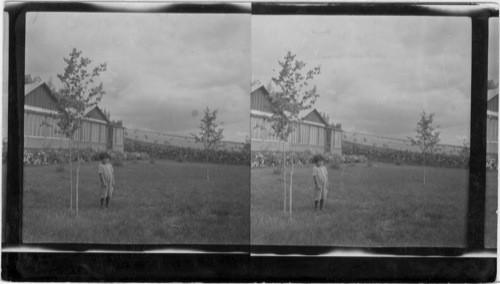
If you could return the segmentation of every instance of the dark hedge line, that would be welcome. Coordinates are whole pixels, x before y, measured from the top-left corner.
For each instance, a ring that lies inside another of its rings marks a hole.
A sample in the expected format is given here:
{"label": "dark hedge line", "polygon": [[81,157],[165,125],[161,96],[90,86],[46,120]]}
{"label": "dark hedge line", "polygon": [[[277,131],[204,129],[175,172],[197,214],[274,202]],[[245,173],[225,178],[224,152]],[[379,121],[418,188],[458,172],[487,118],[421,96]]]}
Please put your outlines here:
{"label": "dark hedge line", "polygon": [[[64,163],[68,163],[70,160],[69,150],[67,149],[46,147],[41,149],[29,148],[24,149],[23,154],[23,163],[26,165],[48,165]],[[150,157],[145,153],[137,153],[139,152],[128,153],[117,151],[107,151],[111,158],[111,160],[146,160]],[[99,161],[103,151],[89,147],[79,149],[81,162]],[[71,159],[72,163],[77,161],[77,149],[73,149]],[[5,155],[3,155],[3,159],[5,162]]]}
{"label": "dark hedge line", "polygon": [[[124,150],[127,152],[143,152],[149,154],[150,158],[160,159],[164,159],[181,161],[200,162],[206,162],[206,151],[203,149],[199,149],[157,144],[140,141],[129,139],[124,139]],[[241,151],[231,151],[223,149],[209,152],[209,162],[212,163],[226,164],[243,165],[250,165],[250,154],[249,147],[243,147]]]}
{"label": "dark hedge line", "polygon": [[[378,162],[397,163],[415,165],[422,165],[424,156],[419,152],[413,152],[406,150],[405,151],[388,148],[382,148],[364,145],[343,141],[342,148],[342,153],[348,155],[363,155],[372,161]],[[453,155],[442,153],[427,154],[425,160],[427,165],[437,167],[460,168],[468,168],[469,164],[469,157],[468,150],[464,149],[460,155]]]}

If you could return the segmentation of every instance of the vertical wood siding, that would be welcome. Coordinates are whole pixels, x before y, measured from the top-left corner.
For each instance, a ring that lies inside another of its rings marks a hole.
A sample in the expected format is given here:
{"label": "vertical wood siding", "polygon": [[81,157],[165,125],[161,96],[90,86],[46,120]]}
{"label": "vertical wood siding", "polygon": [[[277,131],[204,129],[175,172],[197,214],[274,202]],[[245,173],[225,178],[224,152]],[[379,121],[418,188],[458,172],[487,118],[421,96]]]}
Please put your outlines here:
{"label": "vertical wood siding", "polygon": [[[91,121],[83,121],[81,128],[74,134],[74,139],[81,142],[86,147],[92,147],[102,149],[108,149],[123,150],[123,128],[119,127],[108,126],[105,117],[96,107],[86,117],[102,121],[102,123]],[[35,111],[25,111],[24,116],[24,125],[25,147],[44,147],[50,144],[66,146],[66,144],[61,142],[53,142],[57,139],[61,141],[64,137],[59,131],[56,119],[46,114]],[[25,105],[53,111],[58,111],[55,99],[52,96],[49,89],[43,85],[28,93],[25,97]],[[108,127],[113,135],[109,137]],[[108,142],[108,138],[113,140]]]}
{"label": "vertical wood siding", "polygon": [[25,105],[56,111],[58,110],[54,98],[52,98],[51,94],[50,94],[48,89],[44,87],[38,87],[25,96]]}
{"label": "vertical wood siding", "polygon": [[265,90],[261,87],[251,93],[251,108],[252,110],[256,110],[264,112],[270,112],[270,108],[271,106],[269,98],[268,98]]}
{"label": "vertical wood siding", "polygon": [[[288,142],[292,143],[297,148],[303,150],[310,150],[314,152],[320,151],[327,152],[333,152],[338,153],[341,146],[341,131],[328,128],[325,124],[319,113],[313,109],[303,120],[321,124],[325,126],[312,125],[305,123],[300,123],[292,134],[288,138]],[[258,115],[251,115],[250,131],[252,143],[252,149],[258,150],[273,150],[277,149],[279,140],[273,133],[270,123]],[[263,86],[251,92],[251,110],[253,110],[270,113],[270,101],[267,92]]]}
{"label": "vertical wood siding", "polygon": [[498,141],[498,118],[493,118],[493,117],[487,119],[487,141]]}
{"label": "vertical wood siding", "polygon": [[99,112],[97,108],[93,108],[86,116],[86,117],[103,121],[104,122],[106,122],[106,119],[100,111]]}
{"label": "vertical wood siding", "polygon": [[499,106],[498,95],[497,95],[493,97],[488,101],[488,104],[487,109],[490,111],[498,112]]}
{"label": "vertical wood siding", "polygon": [[324,124],[324,123],[318,114],[317,111],[314,110],[312,111],[302,120],[307,121],[315,122],[317,123]]}

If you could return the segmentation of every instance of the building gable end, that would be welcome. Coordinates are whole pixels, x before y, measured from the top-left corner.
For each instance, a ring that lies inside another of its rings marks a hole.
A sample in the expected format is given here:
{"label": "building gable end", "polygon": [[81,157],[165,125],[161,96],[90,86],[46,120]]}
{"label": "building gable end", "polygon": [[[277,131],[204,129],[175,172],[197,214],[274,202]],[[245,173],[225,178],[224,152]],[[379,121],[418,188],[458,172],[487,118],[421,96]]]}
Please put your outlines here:
{"label": "building gable end", "polygon": [[315,109],[309,113],[305,116],[303,120],[305,121],[309,121],[322,124],[325,126],[329,126],[328,125],[325,120],[324,120],[316,109]]}

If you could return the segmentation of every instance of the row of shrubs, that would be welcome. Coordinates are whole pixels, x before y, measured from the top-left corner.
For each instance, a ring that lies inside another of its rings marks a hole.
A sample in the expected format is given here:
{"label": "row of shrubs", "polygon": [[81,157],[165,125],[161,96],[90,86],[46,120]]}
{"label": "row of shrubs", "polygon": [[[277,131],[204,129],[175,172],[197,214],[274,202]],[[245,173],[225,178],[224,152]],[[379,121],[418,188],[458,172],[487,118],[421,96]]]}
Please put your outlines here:
{"label": "row of shrubs", "polygon": [[[343,154],[348,155],[361,155],[366,157],[369,161],[380,162],[394,163],[397,165],[405,164],[416,165],[422,165],[424,156],[421,152],[404,151],[395,149],[374,147],[343,141],[342,150]],[[425,161],[426,165],[437,167],[456,168],[468,168],[469,164],[470,154],[469,149],[464,147],[458,154],[434,153],[425,155]],[[498,170],[498,155],[487,154],[486,159],[486,169],[491,170]]]}
{"label": "row of shrubs", "polygon": [[[115,151],[107,151],[113,161],[116,162],[128,160],[146,160],[163,159],[176,160],[180,162],[186,161],[199,162],[205,162],[207,158],[206,152],[202,149],[198,149],[175,146],[160,145],[156,144],[125,139],[124,148],[125,152]],[[66,163],[70,161],[70,154],[68,149],[47,147],[40,149],[24,149],[23,163],[27,165],[42,165]],[[232,151],[224,149],[210,152],[208,158],[211,163],[238,164],[250,165],[249,151],[250,147],[244,147],[237,151]],[[79,149],[79,155],[82,162],[96,161],[100,160],[100,155],[103,151],[89,147]],[[71,157],[72,161],[77,161],[77,153],[75,148]],[[5,159],[6,150],[3,157]]]}
{"label": "row of shrubs", "polygon": [[[40,149],[24,149],[23,163],[27,165],[44,165],[66,163],[70,162],[70,154],[68,149],[54,148],[47,147]],[[112,160],[117,160],[121,161],[126,160],[146,160],[150,159],[149,155],[146,153],[133,152],[127,153],[116,151],[107,151]],[[101,152],[103,151],[92,148],[82,148],[80,151],[80,161],[84,162],[99,161]],[[77,162],[78,156],[75,149],[72,154],[71,159],[73,162]]]}
{"label": "row of shrubs", "polygon": [[[423,159],[422,153],[369,147],[364,147],[364,145],[360,145],[344,142],[342,155],[328,153],[325,157],[326,163],[333,168],[339,168],[342,163],[369,163],[370,165],[374,162],[378,162],[393,163],[397,165],[405,164],[418,165],[422,165]],[[426,156],[426,165],[438,167],[459,168],[467,168],[469,164],[469,159],[468,155],[453,155],[437,153]],[[278,151],[265,151],[261,152],[252,152],[251,163],[251,167],[274,167],[283,164],[283,153]],[[314,153],[307,151],[298,152],[291,154],[286,152],[285,159],[286,166],[292,163],[292,157],[295,165],[307,164],[311,163]],[[487,155],[486,166],[487,170],[498,170],[498,157],[493,155]]]}
{"label": "row of shrubs", "polygon": [[[405,150],[400,150],[388,148],[382,148],[364,145],[343,141],[342,149],[342,153],[346,155],[362,155],[375,162],[383,162],[400,164],[422,165],[424,157],[422,153]],[[462,151],[462,154],[458,155],[454,155],[443,153],[438,153],[426,154],[425,161],[426,165],[437,167],[458,168],[467,168],[469,164],[469,158],[468,151]]]}
{"label": "row of shrubs", "polygon": [[[343,148],[343,155],[327,154],[325,158],[332,167],[345,163],[385,162],[398,164],[407,164],[422,165],[422,154],[417,152],[401,151],[390,149],[377,148],[345,142]],[[112,151],[108,152],[113,160],[136,160],[165,159],[176,160],[180,162],[185,161],[202,162],[206,161],[206,152],[202,149],[185,148],[173,146],[165,146],[125,139],[125,152]],[[276,151],[252,152],[249,160],[248,149],[240,151],[232,151],[222,150],[214,151],[209,154],[209,162],[214,163],[251,165],[253,167],[271,167],[283,164],[283,153]],[[23,164],[32,165],[42,165],[64,163],[68,163],[70,158],[68,149],[46,148],[42,149],[24,149]],[[454,155],[435,153],[426,157],[426,164],[430,166],[458,168],[468,168],[469,159],[467,155]],[[315,154],[309,151],[286,153],[286,165],[291,164],[292,158],[295,165],[309,164]],[[99,161],[101,151],[91,148],[82,148],[80,152],[81,161]],[[486,168],[492,170],[498,170],[498,156],[487,155]],[[77,162],[77,154],[73,151],[72,160]]]}
{"label": "row of shrubs", "polygon": [[[161,159],[176,160],[180,162],[184,161],[197,162],[205,162],[207,158],[207,152],[203,149],[198,149],[185,147],[181,147],[169,145],[164,145],[151,143],[128,139],[125,139],[124,144],[124,150],[127,152],[140,152],[147,153],[151,157],[157,159]],[[210,163],[230,164],[241,165],[250,165],[249,147],[244,147],[239,151],[232,151],[225,149],[216,150],[208,152],[208,159]]]}
{"label": "row of shrubs", "polygon": [[[283,164],[283,153],[278,151],[265,151],[261,152],[252,152],[251,165],[253,167],[274,167]],[[326,163],[331,165],[334,167],[343,163],[364,163],[368,161],[366,157],[362,155],[341,155],[329,153],[325,155]],[[311,164],[315,153],[308,151],[299,151],[292,153],[285,153],[285,164],[290,165],[293,160],[294,165]]]}

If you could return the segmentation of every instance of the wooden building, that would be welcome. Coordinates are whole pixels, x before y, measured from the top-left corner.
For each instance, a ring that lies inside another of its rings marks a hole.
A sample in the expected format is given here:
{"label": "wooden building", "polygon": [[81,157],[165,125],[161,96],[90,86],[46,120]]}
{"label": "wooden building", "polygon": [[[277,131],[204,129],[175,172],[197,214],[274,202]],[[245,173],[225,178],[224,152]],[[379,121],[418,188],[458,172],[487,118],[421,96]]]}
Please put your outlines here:
{"label": "wooden building", "polygon": [[[341,154],[342,138],[341,128],[334,128],[327,123],[316,109],[302,115],[302,120],[296,128],[285,144],[285,149],[289,149],[291,143],[293,150],[304,151],[310,151],[316,153],[334,153]],[[270,112],[270,94],[263,85],[251,92],[251,143],[252,151],[273,151],[280,150],[282,146],[280,139],[274,134],[271,126],[272,122],[269,122],[267,118],[273,116]]]}
{"label": "wooden building", "polygon": [[491,90],[495,93],[488,93],[487,120],[487,153],[492,154],[498,154],[498,110],[499,106],[498,95],[498,90]]}
{"label": "wooden building", "polygon": [[[24,148],[42,148],[46,147],[59,148],[69,148],[68,139],[59,132],[57,122],[53,115],[61,111],[57,106],[57,99],[45,82],[40,83],[25,84],[24,128]],[[85,119],[82,125],[75,135],[74,139],[79,142],[80,146],[83,148],[91,147],[97,150],[112,150],[123,151],[123,139],[124,127],[120,124],[112,123],[101,110],[97,105],[85,115]]]}

